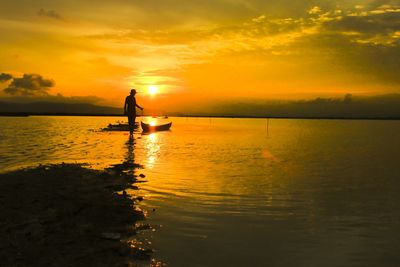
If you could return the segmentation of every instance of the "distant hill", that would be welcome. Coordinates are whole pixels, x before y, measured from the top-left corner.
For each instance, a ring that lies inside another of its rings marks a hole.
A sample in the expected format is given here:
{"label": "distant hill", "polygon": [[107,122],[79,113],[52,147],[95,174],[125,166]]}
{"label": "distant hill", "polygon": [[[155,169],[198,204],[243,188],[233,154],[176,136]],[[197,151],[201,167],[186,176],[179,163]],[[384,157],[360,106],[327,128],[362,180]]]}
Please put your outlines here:
{"label": "distant hill", "polygon": [[[189,102],[184,105],[175,104],[164,108],[169,110],[163,111],[146,108],[146,114],[157,115],[182,116],[230,117],[254,117],[287,118],[345,118],[349,119],[354,118],[379,119],[400,119],[400,94],[396,94],[365,97],[353,97],[349,94],[342,98],[318,98],[307,100],[288,100],[284,101],[262,100],[250,100],[242,99],[219,101],[211,101],[204,103]],[[121,108],[102,106],[86,103],[73,103],[42,101],[26,103],[18,103],[4,100],[0,102],[0,115],[29,115],[112,115],[122,115],[123,111],[121,106]]]}
{"label": "distant hill", "polygon": [[353,97],[348,94],[343,98],[317,98],[309,100],[245,100],[247,99],[233,101],[231,100],[215,102],[196,106],[201,108],[194,109],[188,106],[184,111],[180,110],[168,113],[168,115],[189,116],[198,116],[245,117],[259,117],[282,118],[339,118],[350,119],[354,118],[377,119],[400,119],[400,94],[395,94],[366,97]]}
{"label": "distant hill", "polygon": [[17,113],[40,114],[76,114],[99,115],[103,114],[116,115],[122,115],[122,108],[109,107],[105,106],[99,106],[91,104],[81,103],[65,103],[43,102],[21,103],[16,103],[0,101],[0,112],[5,113]]}

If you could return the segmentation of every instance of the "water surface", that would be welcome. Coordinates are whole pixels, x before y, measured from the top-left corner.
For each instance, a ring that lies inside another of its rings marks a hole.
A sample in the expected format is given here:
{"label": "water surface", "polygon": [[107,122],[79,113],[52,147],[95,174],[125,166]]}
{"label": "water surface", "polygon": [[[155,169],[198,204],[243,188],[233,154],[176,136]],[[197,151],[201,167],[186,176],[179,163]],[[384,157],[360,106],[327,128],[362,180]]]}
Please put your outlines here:
{"label": "water surface", "polygon": [[143,207],[148,210],[148,221],[157,227],[151,240],[156,250],[155,256],[173,266],[399,266],[400,230],[400,121],[314,120],[270,120],[268,128],[266,119],[236,119],[172,118],[173,124],[171,131],[147,135],[135,134],[135,146],[129,145],[127,133],[117,132],[99,132],[98,129],[116,120],[115,118],[83,117],[28,117],[24,118],[0,118],[0,166],[3,171],[41,163],[72,162],[88,162],[96,169],[131,159],[143,165],[147,182],[140,185],[142,194],[146,196]]}

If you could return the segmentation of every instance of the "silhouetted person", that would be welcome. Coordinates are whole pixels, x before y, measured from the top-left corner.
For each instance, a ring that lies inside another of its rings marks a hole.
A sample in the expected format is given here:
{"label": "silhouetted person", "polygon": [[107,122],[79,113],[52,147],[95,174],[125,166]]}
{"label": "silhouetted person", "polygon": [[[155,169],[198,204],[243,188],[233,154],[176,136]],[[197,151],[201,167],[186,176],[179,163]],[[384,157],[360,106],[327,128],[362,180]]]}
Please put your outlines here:
{"label": "silhouetted person", "polygon": [[130,95],[126,97],[126,98],[124,106],[124,114],[127,115],[128,119],[130,134],[132,134],[135,126],[136,114],[136,107],[137,107],[142,110],[144,109],[138,105],[135,98],[136,91],[137,90],[133,89],[130,91]]}

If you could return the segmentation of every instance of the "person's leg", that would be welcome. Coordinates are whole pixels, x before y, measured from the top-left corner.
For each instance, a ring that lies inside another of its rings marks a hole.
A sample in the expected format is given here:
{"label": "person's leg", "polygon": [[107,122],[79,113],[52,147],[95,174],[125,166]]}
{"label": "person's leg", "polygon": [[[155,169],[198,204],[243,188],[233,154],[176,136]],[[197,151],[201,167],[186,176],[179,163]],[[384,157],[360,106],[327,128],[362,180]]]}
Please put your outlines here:
{"label": "person's leg", "polygon": [[129,114],[128,117],[128,121],[130,134],[133,134],[134,124],[135,123],[134,120],[134,116],[133,116]]}
{"label": "person's leg", "polygon": [[135,126],[136,117],[136,113],[133,113],[132,116],[132,132],[133,130],[134,129],[136,125]]}

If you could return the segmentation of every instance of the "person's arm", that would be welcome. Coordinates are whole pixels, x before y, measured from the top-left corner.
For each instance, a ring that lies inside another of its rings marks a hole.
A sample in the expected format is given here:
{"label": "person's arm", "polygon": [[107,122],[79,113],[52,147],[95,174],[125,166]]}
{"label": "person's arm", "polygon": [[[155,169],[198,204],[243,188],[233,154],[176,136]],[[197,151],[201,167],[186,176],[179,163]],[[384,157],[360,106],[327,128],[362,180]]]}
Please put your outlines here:
{"label": "person's arm", "polygon": [[139,106],[136,102],[136,107],[137,107],[142,110],[143,110],[143,107]]}

